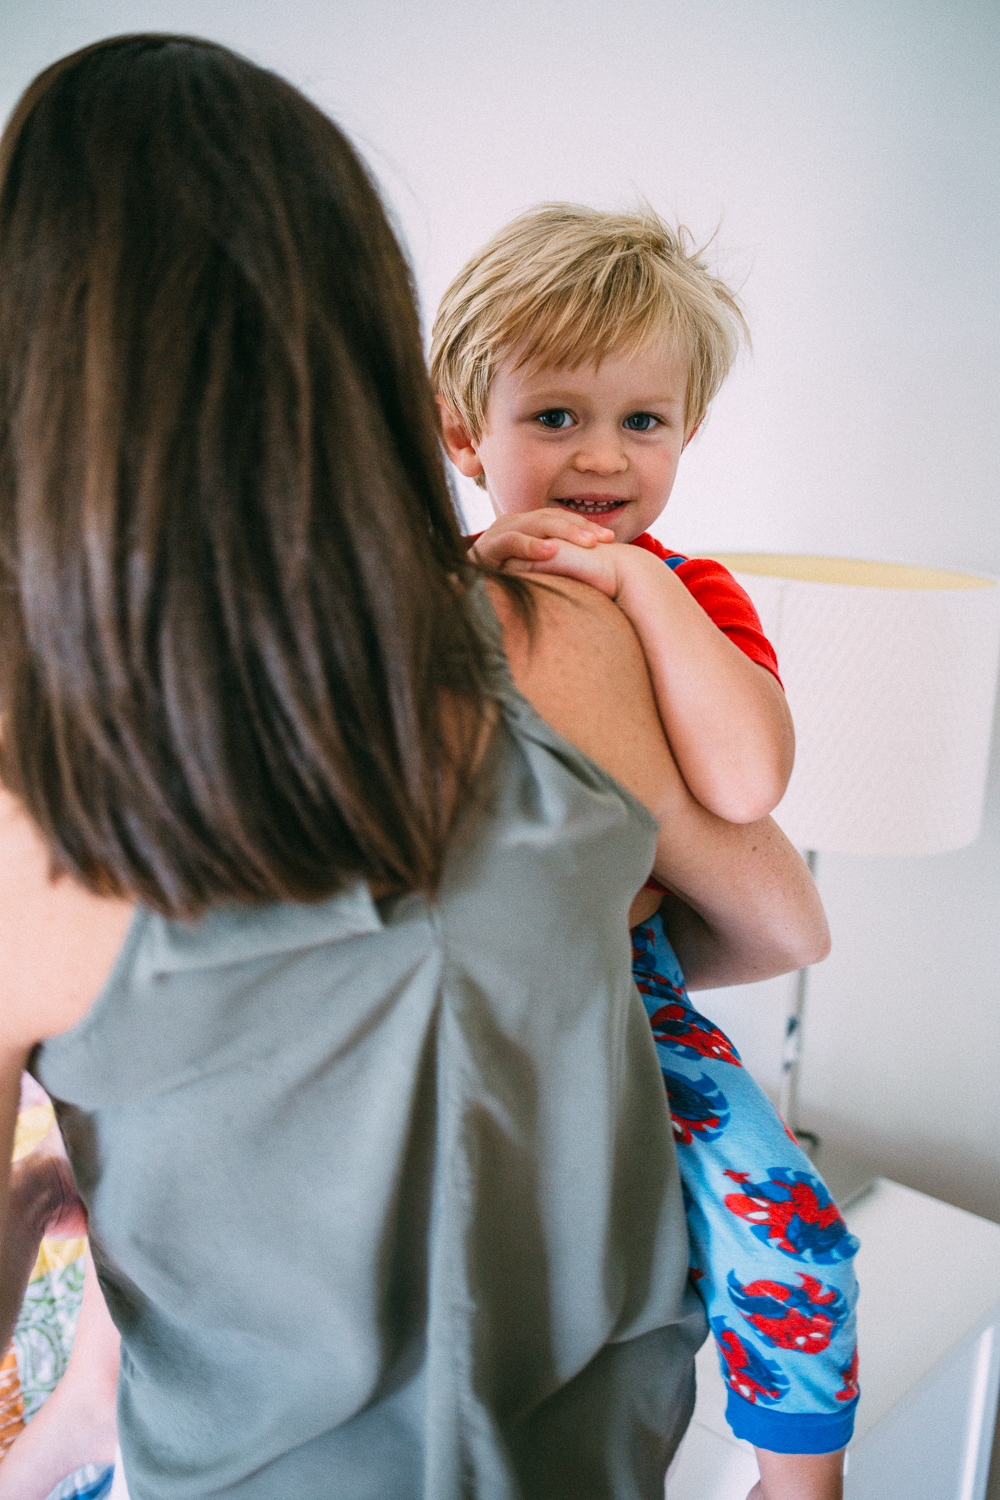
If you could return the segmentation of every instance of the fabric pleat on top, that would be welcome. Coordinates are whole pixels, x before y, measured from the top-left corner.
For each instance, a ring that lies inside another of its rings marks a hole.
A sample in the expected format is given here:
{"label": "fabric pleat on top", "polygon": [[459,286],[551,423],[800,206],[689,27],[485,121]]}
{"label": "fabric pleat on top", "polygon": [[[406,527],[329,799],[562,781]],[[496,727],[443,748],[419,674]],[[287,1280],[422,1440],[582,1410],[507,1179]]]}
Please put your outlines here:
{"label": "fabric pleat on top", "polygon": [[108,983],[82,1023],[36,1050],[32,1071],[53,1096],[89,1217],[99,1277],[123,1340],[118,1419],[131,1500],[661,1500],[664,1471],[692,1407],[692,1355],[706,1332],[699,1301],[688,1289],[686,1231],[663,1086],[645,1013],[630,977],[627,909],[652,865],[655,821],[625,789],[547,726],[513,687],[486,591],[478,585],[470,601],[491,641],[492,689],[501,710],[481,795],[457,834],[437,900],[414,895],[374,902],[364,884],[321,904],[216,910],[193,927],[138,910]]}

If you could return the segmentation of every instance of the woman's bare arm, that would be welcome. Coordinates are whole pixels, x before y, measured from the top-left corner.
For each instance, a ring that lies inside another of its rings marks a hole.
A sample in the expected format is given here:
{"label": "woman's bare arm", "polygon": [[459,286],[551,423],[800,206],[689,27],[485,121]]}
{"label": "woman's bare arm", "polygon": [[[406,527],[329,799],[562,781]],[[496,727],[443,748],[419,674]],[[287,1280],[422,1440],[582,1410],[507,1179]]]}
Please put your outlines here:
{"label": "woman's bare arm", "polygon": [[549,578],[547,590],[538,590],[538,621],[533,637],[520,622],[497,586],[493,596],[505,629],[505,643],[516,683],[551,726],[583,750],[638,796],[661,823],[654,869],[669,889],[664,916],[691,988],[705,988],[767,978],[823,958],[829,947],[828,930],[817,891],[801,858],[770,818],[746,826],[727,822],[706,811],[690,794],[674,762],[660,722],[643,650],[626,616],[596,591],[570,580]]}
{"label": "woman's bare arm", "polygon": [[14,1133],[20,1093],[20,1079],[27,1053],[12,1046],[0,1047],[0,1353],[6,1349],[14,1328],[31,1265],[30,1259],[25,1267],[25,1236],[32,1232],[20,1220],[19,1204],[12,1200],[9,1168],[14,1142]]}
{"label": "woman's bare arm", "polygon": [[40,833],[14,798],[0,788],[0,983],[0,1348],[9,1339],[23,1293],[27,1237],[36,1231],[19,1195],[11,1201],[9,1167],[22,1071],[35,1044],[76,1024],[89,1009],[110,972],[134,910],[128,902],[98,898],[68,879],[51,880],[48,854]]}

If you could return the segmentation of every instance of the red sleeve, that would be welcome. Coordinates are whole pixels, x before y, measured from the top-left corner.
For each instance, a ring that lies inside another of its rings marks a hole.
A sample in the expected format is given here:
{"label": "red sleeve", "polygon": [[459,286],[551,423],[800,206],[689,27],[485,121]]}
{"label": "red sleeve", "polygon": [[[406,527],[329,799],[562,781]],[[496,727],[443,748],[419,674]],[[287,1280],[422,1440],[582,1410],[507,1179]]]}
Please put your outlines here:
{"label": "red sleeve", "polygon": [[664,561],[681,559],[679,560],[686,561],[680,554],[670,553],[657,539],[646,531],[632,540],[631,545],[640,547],[652,553]]}
{"label": "red sleeve", "polygon": [[725,567],[712,559],[690,559],[679,563],[673,570],[692,595],[722,632],[752,660],[768,669],[781,684],[776,654],[763,632],[758,614],[747,593]]}

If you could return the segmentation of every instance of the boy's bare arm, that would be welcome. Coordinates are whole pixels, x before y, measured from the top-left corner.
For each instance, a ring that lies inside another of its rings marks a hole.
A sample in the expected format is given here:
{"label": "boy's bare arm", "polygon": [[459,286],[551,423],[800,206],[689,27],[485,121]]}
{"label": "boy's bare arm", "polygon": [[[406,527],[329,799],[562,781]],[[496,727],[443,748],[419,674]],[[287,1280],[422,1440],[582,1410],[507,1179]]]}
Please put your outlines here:
{"label": "boy's bare arm", "polygon": [[470,549],[470,556],[480,563],[499,569],[510,563],[544,561],[552,558],[558,550],[558,542],[562,540],[587,548],[615,541],[615,534],[611,529],[566,510],[549,506],[535,511],[501,515],[475,539]]}
{"label": "boy's bare arm", "polygon": [[616,560],[620,583],[615,599],[631,621],[643,646],[664,726],[685,781],[702,806],[731,822],[751,823],[765,816],[778,804],[788,784],[794,757],[794,732],[784,693],[771,672],[751,660],[720,631],[676,575],[651,553],[627,546],[615,546]]}
{"label": "boy's bare arm", "polygon": [[646,550],[609,542],[607,530],[576,516],[550,509],[503,518],[480,537],[474,550],[483,561],[517,570],[570,576],[598,588],[619,605],[631,622],[643,646],[661,717],[680,771],[693,794],[705,808],[728,821],[751,824],[771,811],[785,792],[794,757],[794,733],[784,694],[771,672],[751,660],[722,633],[671,570]]}

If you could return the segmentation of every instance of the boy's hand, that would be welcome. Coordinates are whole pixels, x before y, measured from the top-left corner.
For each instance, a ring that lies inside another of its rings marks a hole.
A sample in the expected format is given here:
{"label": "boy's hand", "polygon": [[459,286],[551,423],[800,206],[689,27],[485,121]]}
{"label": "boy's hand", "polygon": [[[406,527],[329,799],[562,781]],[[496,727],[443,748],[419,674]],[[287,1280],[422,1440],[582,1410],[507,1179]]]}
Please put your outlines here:
{"label": "boy's hand", "polygon": [[547,507],[535,511],[501,516],[479,537],[470,550],[473,560],[497,569],[509,562],[543,562],[555,557],[560,542],[567,542],[584,549],[592,549],[601,543],[614,542],[614,534],[610,529],[556,507]]}
{"label": "boy's hand", "polygon": [[626,544],[610,541],[598,546],[560,540],[554,544],[554,549],[547,557],[514,562],[512,571],[542,575],[556,575],[571,578],[594,587],[614,602],[622,604],[621,595],[627,579],[641,563],[636,561],[650,556]]}

